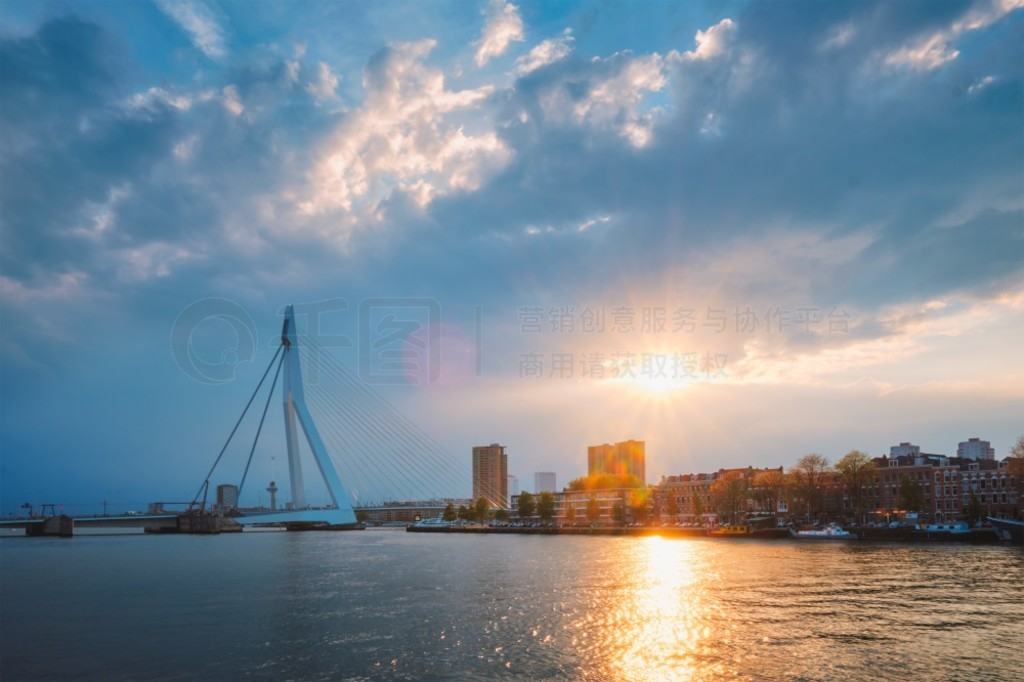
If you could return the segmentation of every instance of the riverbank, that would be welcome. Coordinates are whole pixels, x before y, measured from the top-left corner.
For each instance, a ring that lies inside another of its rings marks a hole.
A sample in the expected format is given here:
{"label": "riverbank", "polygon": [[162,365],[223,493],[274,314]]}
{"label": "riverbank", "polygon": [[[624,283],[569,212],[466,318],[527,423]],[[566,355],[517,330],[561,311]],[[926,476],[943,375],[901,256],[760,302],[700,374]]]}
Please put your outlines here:
{"label": "riverbank", "polygon": [[[406,527],[406,532],[419,533],[495,534],[538,535],[581,535],[614,536],[708,537],[727,540],[760,539],[793,539],[787,529],[760,529],[749,533],[717,535],[713,529],[700,527],[612,526],[578,527],[536,527],[488,526],[457,524],[448,525],[434,524],[421,525],[413,524]],[[968,533],[956,534],[925,531],[910,527],[887,528],[865,528],[851,529],[860,540],[908,542],[959,542],[973,544],[997,544],[1003,541],[993,528],[974,528]]]}

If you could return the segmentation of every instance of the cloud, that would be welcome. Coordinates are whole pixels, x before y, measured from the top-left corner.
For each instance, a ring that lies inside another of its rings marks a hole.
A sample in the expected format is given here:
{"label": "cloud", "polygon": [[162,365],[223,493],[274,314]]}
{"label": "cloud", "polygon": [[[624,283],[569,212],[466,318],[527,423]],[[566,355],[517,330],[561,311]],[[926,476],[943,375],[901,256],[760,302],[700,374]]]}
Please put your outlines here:
{"label": "cloud", "polygon": [[704,31],[698,30],[695,35],[696,49],[685,53],[685,57],[695,60],[707,60],[721,56],[726,52],[735,34],[736,26],[732,19],[726,18]]}
{"label": "cloud", "polygon": [[188,35],[193,45],[211,59],[220,59],[227,55],[225,32],[221,26],[216,12],[208,5],[198,0],[157,0],[158,7],[178,24]]}
{"label": "cloud", "polygon": [[996,79],[992,74],[979,79],[970,85],[967,90],[968,95],[972,95],[980,91],[994,82]]}
{"label": "cloud", "polygon": [[330,67],[326,63],[321,61],[318,65],[316,80],[311,82],[307,85],[306,89],[316,100],[321,102],[335,97],[337,87],[340,81],[340,77],[331,71]]}
{"label": "cloud", "polygon": [[505,0],[491,0],[485,13],[486,21],[480,39],[476,42],[477,48],[475,60],[477,66],[482,67],[492,58],[500,56],[505,52],[512,41],[520,41],[524,40],[523,31],[523,23],[518,13],[518,7]]}
{"label": "cloud", "polygon": [[917,70],[934,70],[956,59],[961,53],[951,45],[963,34],[984,28],[1000,20],[1009,13],[1024,7],[1024,0],[982,0],[973,4],[961,15],[944,28],[918,37],[911,42],[887,53],[884,57],[884,63],[891,67],[904,67]]}
{"label": "cloud", "polygon": [[364,70],[363,86],[367,92],[362,107],[350,113],[322,145],[324,149],[309,176],[309,185],[297,208],[306,216],[336,211],[349,226],[362,218],[374,219],[376,209],[395,190],[406,193],[417,206],[424,207],[436,197],[455,191],[477,189],[487,176],[505,166],[512,154],[492,130],[473,131],[451,119],[479,107],[494,89],[490,86],[458,91],[447,90],[443,72],[423,63],[436,42],[428,40],[392,45],[373,56]]}
{"label": "cloud", "polygon": [[201,258],[200,254],[194,253],[181,246],[158,241],[154,241],[135,248],[116,250],[112,255],[120,263],[117,268],[118,279],[127,283],[135,283],[168,276],[179,265],[185,262]]}
{"label": "cloud", "polygon": [[228,85],[223,88],[222,93],[222,102],[224,109],[236,117],[244,114],[245,108],[240,99],[238,88],[236,85]]}
{"label": "cloud", "polygon": [[605,59],[595,58],[588,62],[560,65],[565,68],[548,69],[543,78],[518,82],[513,98],[511,110],[517,123],[511,125],[568,126],[601,133],[611,131],[637,149],[643,147],[651,141],[657,112],[654,108],[644,106],[646,95],[664,90],[668,83],[664,58],[658,54],[638,55],[622,52]]}
{"label": "cloud", "polygon": [[522,76],[530,73],[542,67],[563,59],[571,53],[573,38],[571,29],[566,28],[561,38],[545,40],[531,49],[529,53],[516,59],[516,74]]}

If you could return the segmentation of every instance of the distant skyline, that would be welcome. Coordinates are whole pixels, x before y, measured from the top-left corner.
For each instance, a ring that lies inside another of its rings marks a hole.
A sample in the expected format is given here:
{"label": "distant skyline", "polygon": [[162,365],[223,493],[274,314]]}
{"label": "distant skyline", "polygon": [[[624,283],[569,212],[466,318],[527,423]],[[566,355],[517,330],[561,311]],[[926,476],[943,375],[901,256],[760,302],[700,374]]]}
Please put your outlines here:
{"label": "distant skyline", "polygon": [[[54,0],[0,4],[0,512],[7,515],[25,501],[96,511],[104,499],[124,510],[194,494],[274,352],[285,304],[294,304],[313,341],[370,383],[468,472],[457,487],[469,495],[468,452],[481,442],[506,444],[512,474],[552,471],[563,482],[585,474],[588,444],[644,439],[648,476],[791,464],[810,451],[835,459],[856,448],[877,457],[904,440],[950,456],[969,436],[988,440],[1001,459],[1024,429],[1024,105],[1024,0],[905,2],[378,2],[65,2]],[[239,504],[256,505],[264,487],[287,476],[278,395]],[[237,483],[247,451],[231,452],[212,483]]]}

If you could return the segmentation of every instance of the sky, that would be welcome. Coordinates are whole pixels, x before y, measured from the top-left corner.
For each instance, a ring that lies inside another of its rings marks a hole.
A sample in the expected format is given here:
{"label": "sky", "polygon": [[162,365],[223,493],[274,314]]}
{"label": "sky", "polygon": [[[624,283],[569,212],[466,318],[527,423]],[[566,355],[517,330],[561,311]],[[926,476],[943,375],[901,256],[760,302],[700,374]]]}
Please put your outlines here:
{"label": "sky", "polygon": [[[879,456],[903,440],[951,456],[968,436],[989,440],[1001,458],[1024,429],[1024,1],[957,2],[300,2],[85,2],[0,2],[0,511],[7,516],[24,502],[61,504],[71,513],[144,509],[151,500],[191,499],[277,349],[285,305],[294,304],[305,335],[386,399],[427,437],[468,468],[472,445],[502,443],[523,490],[531,490],[534,471],[555,471],[560,485],[586,472],[586,445],[633,439],[646,440],[648,482],[666,475],[750,466],[790,466],[806,452],[837,459],[853,448]],[[283,426],[276,406],[255,454],[243,504],[266,503],[265,483],[285,476]],[[235,483],[247,444],[212,479]],[[468,476],[445,493],[469,496]]]}

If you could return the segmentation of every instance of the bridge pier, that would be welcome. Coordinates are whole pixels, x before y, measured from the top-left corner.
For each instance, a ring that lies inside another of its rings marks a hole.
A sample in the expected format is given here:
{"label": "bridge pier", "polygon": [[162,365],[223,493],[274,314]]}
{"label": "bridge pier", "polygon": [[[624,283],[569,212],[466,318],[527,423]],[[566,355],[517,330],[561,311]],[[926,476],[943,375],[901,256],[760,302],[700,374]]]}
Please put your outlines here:
{"label": "bridge pier", "polygon": [[39,524],[29,525],[25,527],[26,536],[33,537],[55,536],[72,538],[74,534],[74,521],[72,517],[65,515],[47,517]]}

